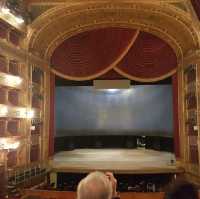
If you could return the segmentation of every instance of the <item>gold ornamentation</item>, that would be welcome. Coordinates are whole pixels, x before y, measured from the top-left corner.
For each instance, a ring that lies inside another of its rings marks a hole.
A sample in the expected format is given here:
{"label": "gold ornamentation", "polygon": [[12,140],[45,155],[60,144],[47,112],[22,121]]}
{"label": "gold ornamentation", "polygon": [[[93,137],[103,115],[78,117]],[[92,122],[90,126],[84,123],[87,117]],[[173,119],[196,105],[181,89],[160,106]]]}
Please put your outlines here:
{"label": "gold ornamentation", "polygon": [[176,73],[177,70],[175,69],[169,72],[168,73],[158,77],[152,78],[139,78],[131,75],[127,73],[126,73],[120,69],[116,67],[115,66],[114,70],[121,75],[131,80],[137,81],[140,82],[154,82],[165,79],[166,78],[171,76]]}
{"label": "gold ornamentation", "polygon": [[166,41],[174,50],[177,56],[179,64],[181,62],[185,53],[190,49],[195,49],[199,47],[198,39],[196,31],[191,19],[187,12],[176,8],[169,4],[162,2],[162,4],[158,1],[149,2],[149,0],[137,1],[133,0],[119,1],[112,3],[108,0],[100,1],[82,1],[78,0],[57,6],[49,10],[36,19],[34,23],[30,27],[30,31],[28,39],[29,49],[37,50],[42,57],[48,60],[50,60],[52,54],[56,47],[69,37],[88,30],[104,27],[123,27],[137,29],[151,33]]}

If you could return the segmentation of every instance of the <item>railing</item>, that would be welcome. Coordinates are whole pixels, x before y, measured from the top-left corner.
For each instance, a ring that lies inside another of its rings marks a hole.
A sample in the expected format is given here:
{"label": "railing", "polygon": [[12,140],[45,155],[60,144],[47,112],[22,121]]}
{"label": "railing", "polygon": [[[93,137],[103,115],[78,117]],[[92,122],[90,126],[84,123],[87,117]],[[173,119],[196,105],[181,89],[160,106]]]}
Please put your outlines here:
{"label": "railing", "polygon": [[[24,191],[22,199],[76,199],[76,192],[65,191],[61,191],[43,190],[34,190],[26,189]],[[164,192],[150,192],[146,193],[140,192],[123,192],[125,193],[120,193],[120,198],[123,199],[164,199]]]}

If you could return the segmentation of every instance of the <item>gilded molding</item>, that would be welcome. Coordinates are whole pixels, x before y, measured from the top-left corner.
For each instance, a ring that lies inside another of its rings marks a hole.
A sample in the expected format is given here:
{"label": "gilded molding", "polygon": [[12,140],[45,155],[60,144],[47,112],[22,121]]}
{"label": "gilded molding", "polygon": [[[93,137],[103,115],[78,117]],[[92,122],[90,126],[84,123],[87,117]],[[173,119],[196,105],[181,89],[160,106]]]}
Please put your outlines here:
{"label": "gilded molding", "polygon": [[14,46],[6,41],[2,39],[0,39],[0,54],[7,56],[5,57],[10,57],[19,61],[22,63],[26,63],[28,60],[30,64],[34,64],[44,69],[48,69],[48,62],[47,62],[32,54],[27,52],[25,49],[21,49],[17,47]]}
{"label": "gilded molding", "polygon": [[26,61],[26,54],[24,50],[20,50],[20,49],[14,46],[10,43],[9,44],[6,40],[0,39],[0,52],[2,55],[6,55],[7,57],[11,57],[23,63]]}
{"label": "gilded molding", "polygon": [[200,60],[200,49],[199,49],[197,50],[192,51],[192,50],[188,52],[186,56],[184,57],[183,64],[185,66],[187,64],[195,63],[194,64],[198,61],[196,60]]}
{"label": "gilded molding", "polygon": [[138,30],[148,32],[154,35],[156,35],[160,38],[166,41],[174,50],[179,61],[180,60],[181,60],[183,56],[183,54],[180,44],[175,42],[177,41],[175,39],[166,33],[166,31],[158,29],[158,28],[151,26],[153,27],[148,27],[147,28],[148,24],[139,24],[136,22],[131,20],[128,24],[127,21],[121,22],[112,20],[112,22],[105,24],[103,21],[103,23],[95,21],[95,24],[90,24],[83,26],[79,26],[79,28],[80,29],[76,30],[77,27],[74,27],[66,32],[63,33],[63,35],[59,35],[54,39],[56,40],[49,41],[49,44],[47,48],[46,47],[46,52],[44,55],[45,59],[50,60],[50,58],[55,49],[65,40],[70,37],[75,35],[86,31],[91,30],[98,28],[111,27],[116,27],[133,28],[137,28]]}
{"label": "gilded molding", "polygon": [[151,33],[166,41],[174,50],[177,56],[179,64],[181,62],[185,53],[190,49],[195,49],[199,48],[199,42],[197,34],[189,14],[169,4],[159,1],[149,2],[148,0],[138,1],[131,0],[111,2],[107,0],[101,1],[82,1],[78,0],[57,6],[49,10],[36,19],[30,27],[27,41],[30,50],[37,50],[41,56],[47,60],[49,60],[55,48],[66,39],[81,32],[102,27],[123,27],[137,29]]}
{"label": "gilded molding", "polygon": [[171,76],[176,73],[177,69],[175,69],[171,71],[164,75],[158,77],[152,78],[139,78],[126,73],[120,69],[116,67],[115,66],[114,70],[121,75],[131,80],[132,80],[140,82],[154,82],[165,79],[166,78]]}

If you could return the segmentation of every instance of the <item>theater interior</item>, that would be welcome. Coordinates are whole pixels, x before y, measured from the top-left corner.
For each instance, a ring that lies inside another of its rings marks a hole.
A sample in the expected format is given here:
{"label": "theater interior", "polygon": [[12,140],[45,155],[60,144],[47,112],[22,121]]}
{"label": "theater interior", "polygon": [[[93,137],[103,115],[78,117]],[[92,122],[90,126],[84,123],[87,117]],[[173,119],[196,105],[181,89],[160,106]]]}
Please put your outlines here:
{"label": "theater interior", "polygon": [[169,184],[177,179],[186,179],[200,187],[200,84],[200,0],[194,0],[53,0],[0,0],[0,177],[0,198],[59,199],[75,199],[77,186],[80,180],[92,171],[113,172],[118,182],[117,189],[120,193],[122,199],[162,199]]}

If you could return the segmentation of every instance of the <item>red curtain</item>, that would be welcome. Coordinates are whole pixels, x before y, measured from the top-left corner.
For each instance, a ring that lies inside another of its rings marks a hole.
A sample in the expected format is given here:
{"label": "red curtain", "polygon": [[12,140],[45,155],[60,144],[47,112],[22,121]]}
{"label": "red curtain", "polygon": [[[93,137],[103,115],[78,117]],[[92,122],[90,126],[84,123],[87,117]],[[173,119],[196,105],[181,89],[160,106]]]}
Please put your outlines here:
{"label": "red curtain", "polygon": [[180,148],[179,131],[179,125],[178,108],[178,82],[177,73],[172,76],[173,90],[173,118],[174,134],[174,149],[175,155],[178,159],[180,156]]}
{"label": "red curtain", "polygon": [[136,40],[126,55],[117,66],[120,70],[129,75],[133,77],[148,79],[161,77],[162,76],[170,72],[177,67],[177,60],[176,55],[171,47],[165,42],[161,39],[149,33],[144,32],[140,32]]}
{"label": "red curtain", "polygon": [[72,77],[85,78],[96,74],[106,69],[116,61],[124,52],[130,44],[136,34],[136,30],[123,28],[104,28],[100,29],[84,32],[70,38],[65,41],[59,46],[55,50],[51,58],[51,64],[55,69],[61,73]]}
{"label": "red curtain", "polygon": [[50,121],[49,128],[50,126],[49,135],[49,157],[53,156],[54,152],[54,142],[55,126],[55,76],[52,72],[50,75]]}

